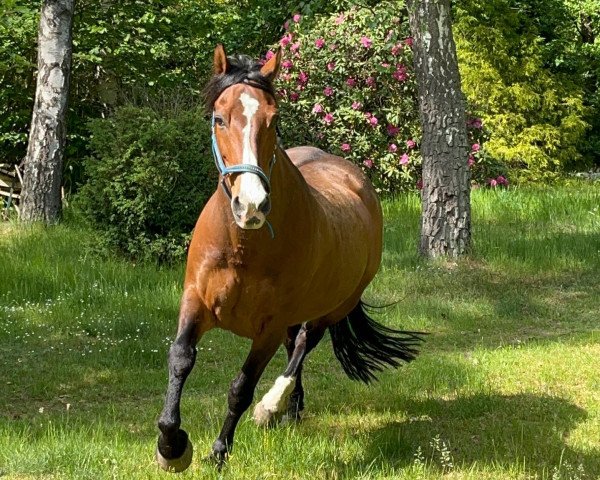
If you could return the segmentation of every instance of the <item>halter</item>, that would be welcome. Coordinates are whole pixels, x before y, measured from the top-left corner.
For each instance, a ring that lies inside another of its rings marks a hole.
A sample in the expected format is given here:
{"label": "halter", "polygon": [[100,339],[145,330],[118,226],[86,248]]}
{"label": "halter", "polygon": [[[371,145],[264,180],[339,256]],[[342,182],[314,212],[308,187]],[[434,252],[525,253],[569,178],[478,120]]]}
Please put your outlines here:
{"label": "halter", "polygon": [[[226,179],[229,175],[239,173],[251,173],[257,175],[261,180],[269,196],[271,192],[271,186],[270,179],[273,168],[276,162],[276,154],[277,146],[281,146],[279,131],[277,127],[277,140],[273,155],[269,163],[269,176],[258,166],[250,164],[239,164],[227,167],[224,162],[217,143],[215,128],[215,115],[213,111],[211,122],[211,129],[212,151],[216,166],[222,178],[220,183],[224,192],[231,202],[232,194],[230,189],[227,184]],[[266,219],[265,223],[267,224],[272,240],[274,237],[274,231],[270,222]]]}
{"label": "halter", "polygon": [[[222,178],[220,183],[229,200],[232,200],[231,190],[227,185],[226,179],[229,175],[239,173],[251,173],[257,175],[261,180],[266,189],[267,194],[271,194],[271,188],[270,179],[273,168],[276,162],[276,148],[274,152],[269,164],[269,176],[258,166],[250,164],[239,164],[227,167],[224,162],[218,146],[215,131],[215,116],[213,111],[211,122],[211,128],[212,150],[216,166]],[[279,135],[276,142],[279,146]]]}

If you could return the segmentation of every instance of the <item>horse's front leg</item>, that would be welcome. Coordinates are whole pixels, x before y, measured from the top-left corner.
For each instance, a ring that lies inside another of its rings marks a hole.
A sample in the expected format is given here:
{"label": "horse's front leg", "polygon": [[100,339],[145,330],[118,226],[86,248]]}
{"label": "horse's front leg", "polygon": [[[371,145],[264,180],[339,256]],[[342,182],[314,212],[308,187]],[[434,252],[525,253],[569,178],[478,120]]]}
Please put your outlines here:
{"label": "horse's front leg", "polygon": [[182,428],[181,430],[180,404],[183,387],[186,380],[194,365],[196,358],[196,345],[202,334],[208,329],[202,323],[205,319],[196,313],[192,314],[181,311],[178,334],[169,351],[168,362],[169,377],[168,386],[163,409],[158,421],[158,426],[161,432],[159,436],[156,454],[156,459],[160,467],[167,471],[178,472],[185,470],[191,463],[193,450],[187,434]]}
{"label": "horse's front leg", "polygon": [[265,368],[281,344],[284,335],[270,335],[254,340],[249,354],[240,372],[231,385],[228,396],[228,411],[221,431],[212,448],[212,458],[220,465],[225,461],[232,448],[235,429],[240,418],[252,403],[254,394],[255,388]]}

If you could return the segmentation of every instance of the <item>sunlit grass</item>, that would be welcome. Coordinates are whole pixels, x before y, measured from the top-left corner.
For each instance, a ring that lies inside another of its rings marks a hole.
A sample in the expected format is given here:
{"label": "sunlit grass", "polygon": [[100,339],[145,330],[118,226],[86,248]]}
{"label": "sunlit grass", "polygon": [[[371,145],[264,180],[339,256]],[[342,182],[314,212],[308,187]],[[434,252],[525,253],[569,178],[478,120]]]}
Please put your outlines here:
{"label": "sunlit grass", "polygon": [[[600,240],[600,188],[585,184],[574,187],[473,192],[473,255],[459,261],[425,262],[418,257],[419,197],[407,196],[385,202],[386,229],[384,261],[380,273],[364,296],[374,303],[399,302],[377,317],[388,325],[431,332],[418,360],[400,370],[384,372],[377,384],[366,386],[345,379],[326,338],[306,362],[307,409],[303,423],[270,430],[257,429],[246,416],[240,424],[231,461],[221,474],[203,460],[219,430],[225,411],[227,388],[248,352],[249,342],[222,331],[212,331],[201,341],[198,362],[186,386],[182,408],[185,427],[195,445],[194,463],[182,478],[383,479],[600,479]],[[0,224],[0,474],[1,478],[145,479],[169,477],[154,465],[155,425],[166,386],[166,353],[175,331],[183,269],[134,264],[95,254],[94,234],[72,223],[49,229],[26,229],[10,224]],[[279,351],[258,387],[260,396],[284,367],[285,356]]]}

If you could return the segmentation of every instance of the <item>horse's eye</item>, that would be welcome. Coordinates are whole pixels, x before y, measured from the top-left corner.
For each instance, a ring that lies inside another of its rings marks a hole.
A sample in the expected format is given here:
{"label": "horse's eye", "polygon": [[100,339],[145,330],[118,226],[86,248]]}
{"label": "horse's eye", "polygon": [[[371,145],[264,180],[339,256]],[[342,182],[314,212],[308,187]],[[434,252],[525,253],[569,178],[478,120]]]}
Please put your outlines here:
{"label": "horse's eye", "polygon": [[225,124],[223,118],[219,116],[215,116],[214,121],[215,125],[219,126],[220,127],[224,127]]}

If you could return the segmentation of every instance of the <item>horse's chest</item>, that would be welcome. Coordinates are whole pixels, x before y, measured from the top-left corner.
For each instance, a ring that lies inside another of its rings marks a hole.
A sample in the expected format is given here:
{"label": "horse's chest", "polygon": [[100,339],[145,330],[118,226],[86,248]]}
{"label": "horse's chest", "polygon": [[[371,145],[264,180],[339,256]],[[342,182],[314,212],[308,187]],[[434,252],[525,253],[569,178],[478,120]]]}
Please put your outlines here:
{"label": "horse's chest", "polygon": [[228,330],[245,337],[254,338],[267,328],[270,321],[275,315],[277,307],[274,291],[275,292],[276,279],[272,276],[266,275],[253,275],[244,271],[227,269],[215,272],[207,280],[207,286],[204,300],[206,305],[213,314],[218,327]]}

